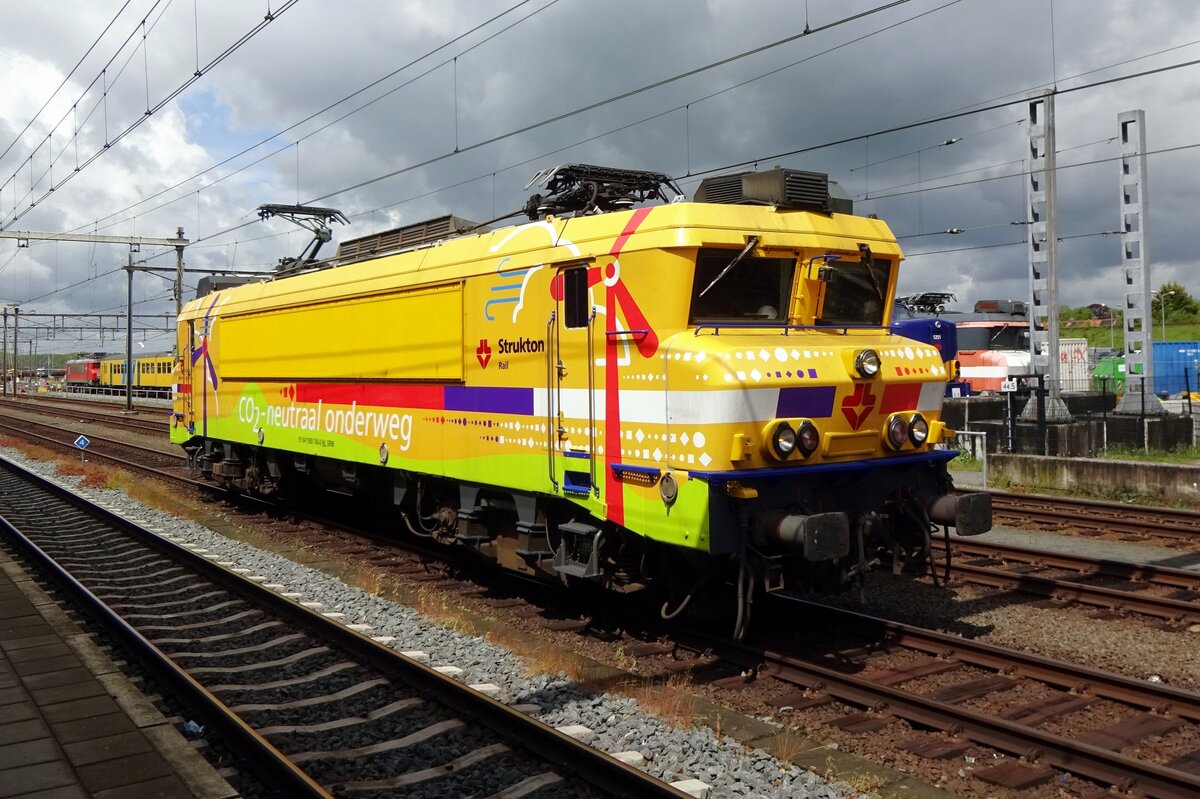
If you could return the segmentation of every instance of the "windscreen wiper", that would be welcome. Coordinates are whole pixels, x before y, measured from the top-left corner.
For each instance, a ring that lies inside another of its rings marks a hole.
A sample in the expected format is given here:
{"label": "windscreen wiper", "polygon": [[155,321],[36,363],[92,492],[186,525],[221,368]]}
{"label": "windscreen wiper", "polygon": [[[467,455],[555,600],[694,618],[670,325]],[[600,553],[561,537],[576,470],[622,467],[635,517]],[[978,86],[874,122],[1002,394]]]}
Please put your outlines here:
{"label": "windscreen wiper", "polygon": [[698,296],[702,297],[726,275],[731,269],[745,258],[758,244],[759,240],[757,236],[751,236],[743,249],[713,280],[705,289],[700,292]]}
{"label": "windscreen wiper", "polygon": [[881,303],[886,303],[884,291],[879,283],[878,278],[874,271],[874,264],[873,255],[868,245],[864,243],[859,243],[858,248],[862,255],[860,263],[865,269],[876,291]]}

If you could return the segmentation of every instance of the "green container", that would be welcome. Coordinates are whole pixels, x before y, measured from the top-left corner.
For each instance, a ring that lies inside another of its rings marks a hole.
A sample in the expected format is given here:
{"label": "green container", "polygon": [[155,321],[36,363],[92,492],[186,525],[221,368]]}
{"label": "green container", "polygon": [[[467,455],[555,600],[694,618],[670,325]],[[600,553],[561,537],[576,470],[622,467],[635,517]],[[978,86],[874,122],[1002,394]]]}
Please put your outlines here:
{"label": "green container", "polygon": [[[1124,392],[1126,372],[1124,357],[1108,357],[1099,359],[1092,373],[1092,389],[1097,392],[1106,392],[1110,394],[1120,394]],[[1137,373],[1140,373],[1140,367]]]}

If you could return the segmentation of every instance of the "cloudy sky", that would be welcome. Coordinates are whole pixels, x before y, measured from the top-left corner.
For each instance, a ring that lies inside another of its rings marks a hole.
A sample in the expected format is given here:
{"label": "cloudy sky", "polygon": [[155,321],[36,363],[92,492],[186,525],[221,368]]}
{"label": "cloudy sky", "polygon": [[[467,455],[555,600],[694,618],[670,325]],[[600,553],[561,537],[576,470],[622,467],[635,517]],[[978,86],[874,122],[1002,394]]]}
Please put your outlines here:
{"label": "cloudy sky", "polygon": [[[561,162],[587,162],[668,172],[691,194],[699,177],[756,163],[826,171],[854,197],[858,211],[886,218],[907,252],[901,291],[952,290],[967,311],[976,299],[1028,296],[1025,230],[1009,223],[1026,219],[1027,98],[1056,87],[1061,301],[1070,305],[1124,303],[1118,228],[1117,113],[1145,109],[1150,194],[1149,249],[1154,285],[1176,280],[1200,295],[1194,239],[1200,204],[1200,64],[1200,4],[1187,0],[726,0],[424,0],[63,0],[50,4],[0,0],[5,22],[0,35],[0,229],[166,237],[185,231],[188,267],[263,269],[304,250],[310,235],[282,220],[260,222],[253,210],[262,203],[305,203],[340,208],[352,221],[334,236],[348,238],[450,212],[480,222],[520,208],[532,173]],[[19,302],[23,313],[123,313],[127,246],[37,242],[25,249],[0,239],[0,304]],[[44,330],[37,351],[119,350],[124,339]],[[135,314],[171,313],[170,284],[152,273],[135,276]],[[148,246],[133,258],[172,267],[174,255]],[[146,332],[147,349],[169,349],[168,336]]]}

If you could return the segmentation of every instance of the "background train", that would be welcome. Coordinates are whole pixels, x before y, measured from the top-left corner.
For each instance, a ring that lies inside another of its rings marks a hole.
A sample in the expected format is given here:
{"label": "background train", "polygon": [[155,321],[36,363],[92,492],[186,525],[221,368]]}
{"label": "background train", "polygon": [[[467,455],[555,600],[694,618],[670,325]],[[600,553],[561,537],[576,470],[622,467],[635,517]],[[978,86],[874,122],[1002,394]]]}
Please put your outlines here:
{"label": "background train", "polygon": [[931,534],[946,524],[973,535],[992,525],[988,494],[954,494],[945,463],[957,454],[937,447],[952,434],[940,419],[948,369],[936,347],[895,334],[887,328],[902,254],[885,222],[855,215],[824,175],[783,169],[723,176],[702,181],[693,202],[669,202],[677,191],[666,175],[572,164],[537,174],[542,188],[525,206],[530,222],[489,231],[450,216],[344,242],[327,262],[289,262],[288,277],[224,289],[186,304],[178,323],[179,385],[174,397],[172,441],[194,451],[203,473],[233,489],[297,501],[329,492],[353,496],[360,513],[389,521],[395,531],[471,548],[508,569],[658,598],[665,617],[689,605],[722,600],[744,634],[755,590],[845,588],[876,566],[926,568]]}
{"label": "background train", "polygon": [[1031,373],[1030,336],[1027,303],[1014,300],[980,300],[975,303],[974,313],[950,316],[956,327],[958,339],[958,352],[962,379],[969,382],[974,392],[999,391],[1004,380]]}
{"label": "background train", "polygon": [[[899,298],[892,327],[900,334],[931,341],[940,336],[953,336],[956,343],[957,380],[950,383],[947,394],[953,396],[956,388],[962,394],[1000,391],[1005,380],[1029,374],[1031,369],[1029,322],[1026,302],[1012,300],[981,300],[976,302],[972,313],[945,312],[945,305],[955,297],[951,294],[934,292]],[[950,330],[923,329],[922,324],[933,324],[932,320],[942,320]]]}
{"label": "background train", "polygon": [[[123,356],[96,355],[67,361],[65,380],[68,390],[82,391],[124,388],[126,384],[126,362]],[[171,353],[153,353],[134,356],[133,361],[133,389],[144,392],[169,392],[174,388],[175,380],[174,373],[177,357]]]}
{"label": "background train", "polygon": [[971,384],[962,376],[959,355],[957,328],[952,320],[940,316],[947,302],[955,298],[950,293],[925,293],[896,299],[894,306],[891,327],[892,332],[900,336],[929,344],[937,350],[943,362],[947,374],[946,397],[968,396],[971,392]]}

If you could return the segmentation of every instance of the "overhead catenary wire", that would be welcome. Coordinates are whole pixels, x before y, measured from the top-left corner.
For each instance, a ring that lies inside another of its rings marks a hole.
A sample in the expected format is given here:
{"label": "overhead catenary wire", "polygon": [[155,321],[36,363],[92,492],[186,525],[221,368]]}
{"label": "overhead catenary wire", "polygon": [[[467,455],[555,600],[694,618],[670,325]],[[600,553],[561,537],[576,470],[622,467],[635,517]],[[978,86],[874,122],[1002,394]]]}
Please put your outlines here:
{"label": "overhead catenary wire", "polygon": [[[788,43],[808,35],[832,29],[906,3],[912,0],[892,0],[894,1],[859,13],[838,19],[816,28],[808,28],[803,32],[709,63],[661,80],[632,89],[620,94],[524,127],[465,147],[456,146],[453,150],[441,156],[415,164],[351,187],[306,200],[305,203],[314,203],[345,192],[373,183],[492,144],[627,98],[742,59]],[[447,46],[443,45],[369,85],[317,112],[208,169],[121,210],[99,219],[106,220],[180,187],[276,138],[370,88]],[[306,134],[301,139],[311,137],[390,94],[452,61],[447,59],[401,85]],[[210,185],[263,161],[289,148],[289,143],[232,172]],[[557,2],[553,0],[527,17],[505,28],[458,54],[460,56]],[[958,3],[963,0],[952,0],[936,8],[922,13],[896,24],[916,19]],[[744,82],[710,94],[700,99],[708,99],[744,84]],[[880,31],[874,31],[840,46],[845,46],[861,40]],[[183,196],[157,206],[154,210],[164,207],[183,198]],[[468,33],[504,15],[502,14],[482,24]],[[779,71],[778,69],[759,76],[761,78]],[[786,66],[793,66],[815,56],[810,57]],[[896,25],[891,25],[879,30],[888,30]],[[520,3],[509,11],[524,4]],[[221,232],[228,232],[235,227]]]}
{"label": "overhead catenary wire", "polygon": [[[389,79],[482,29],[527,4],[533,0],[521,1],[399,67],[261,140],[190,176],[118,210],[97,218],[94,223],[107,221],[118,215],[126,213],[195,181],[307,123],[342,104],[378,86]],[[525,17],[463,50],[459,55],[466,53],[558,3],[560,0],[552,0]],[[279,148],[233,171],[202,187],[209,188],[291,147],[292,141]],[[335,123],[379,101],[429,73],[425,72],[388,91],[333,121]],[[157,210],[185,198],[180,197],[148,210]],[[327,125],[295,140],[300,141],[326,129]]]}
{"label": "overhead catenary wire", "polygon": [[[682,79],[747,57],[782,45],[810,34],[832,29],[906,3],[911,0],[894,0],[894,1],[856,14],[841,18],[815,28],[808,28],[803,32],[709,63],[665,79],[630,90],[619,95],[570,111],[547,120],[524,127],[518,131],[514,131],[465,147],[458,147],[453,151],[433,159],[412,165],[384,176],[377,177],[355,188],[428,165],[435,162],[509,138],[534,129],[584,112]],[[412,61],[407,65],[396,70],[357,91],[296,123],[280,132],[268,137],[219,163],[195,175],[127,207],[121,210],[99,218],[97,222],[112,218],[184,185],[192,180],[199,178],[213,169],[225,164],[249,152],[279,136],[294,129],[305,122],[310,121],[324,112],[342,103],[401,71],[408,66],[418,63],[437,51],[445,48],[449,42]],[[742,82],[708,94],[692,102],[711,98],[744,85],[754,80],[760,79],[828,52],[863,40],[868,37],[959,3],[962,0],[951,0],[933,9],[923,12],[896,23],[860,36],[849,42],[840,44],[833,48],[770,71],[750,80]],[[400,88],[450,62],[450,58],[413,79],[362,105],[298,139],[302,140],[326,129],[332,125],[359,111]],[[209,187],[292,147],[289,143],[223,176],[207,186]],[[557,0],[551,1],[528,16],[492,35],[464,51],[464,53],[506,31],[515,25],[554,4]],[[239,224],[208,235],[206,239],[224,235],[246,226],[245,224]],[[351,190],[347,188],[336,192],[307,200],[306,203],[314,203],[339,193]],[[161,204],[150,210],[157,210],[192,195],[188,194]],[[472,29],[468,34],[504,15],[507,11]],[[525,4],[523,2],[512,7],[509,11]],[[623,129],[639,123],[632,123],[618,129]],[[671,112],[667,111],[653,116],[657,117]],[[195,239],[193,244],[202,240]],[[527,159],[524,164],[533,159]]]}
{"label": "overhead catenary wire", "polygon": [[[984,106],[958,110],[944,115],[926,118],[910,123],[861,134],[855,136],[817,144],[783,153],[757,156],[753,158],[676,177],[680,183],[690,183],[702,176],[756,163],[836,146],[843,144],[907,130],[1004,108],[1025,102],[1032,96],[1037,96],[1037,92],[1043,91],[1044,86],[1036,86],[1010,96],[1016,97],[1019,93],[1019,98]],[[501,172],[529,162],[611,134],[666,115],[702,100],[707,99],[778,71],[777,69],[738,84],[689,101],[673,108],[665,110],[599,134],[594,135],[573,144],[558,148],[552,151],[494,171]],[[1063,93],[1075,92],[1123,81],[1158,74],[1162,72],[1196,65],[1200,60],[1194,60],[1152,69],[1072,87],[1058,92]],[[459,153],[449,153],[420,162],[359,184],[351,188],[357,188],[405,172],[411,171],[454,156]],[[1070,77],[1085,76],[1100,71],[1140,60],[1145,57],[1140,57],[1123,61],[1099,69],[1086,71]],[[424,197],[442,190],[458,187],[487,176],[480,175],[437,190],[425,192],[416,197]],[[356,214],[352,214],[353,217],[393,207],[401,203],[393,203]],[[347,188],[309,200],[314,203],[351,189]],[[1164,49],[1146,57],[1172,51],[1198,42],[1192,42],[1187,45],[1181,45]],[[244,225],[215,232],[208,237],[210,239],[244,226]],[[461,153],[497,139],[458,149]],[[941,6],[916,16],[922,16],[945,7]],[[894,195],[872,197],[872,199],[883,199]],[[786,66],[793,66],[808,59],[806,58]],[[866,34],[855,41],[860,41],[872,34]],[[901,22],[887,27],[892,28]],[[829,52],[836,48],[830,48]]]}
{"label": "overhead catenary wire", "polygon": [[[104,140],[108,142],[107,117],[107,100],[110,84],[110,73],[118,58],[135,36],[144,21],[152,15],[160,4],[161,0],[156,1],[120,44],[114,53],[71,105],[70,113],[75,120],[74,129],[76,134],[73,138],[77,141],[77,135],[80,128],[77,116],[79,105],[96,86],[98,81],[101,86],[101,97],[93,105],[91,111],[85,113],[83,121],[85,125],[97,109],[101,109],[104,116]],[[35,182],[32,170],[32,158],[48,140],[48,136],[38,142],[29,156],[24,159],[22,163],[29,163],[31,171],[30,193],[32,193]],[[135,47],[129,54],[112,79],[113,84],[120,77],[137,51]],[[63,124],[67,114],[51,127],[51,132]],[[7,186],[11,181],[15,185],[16,171],[3,185]],[[14,208],[17,203],[14,194]]]}
{"label": "overhead catenary wire", "polygon": [[[0,163],[4,159],[46,109],[108,32],[129,5],[129,0],[125,0],[121,7],[72,68],[29,121],[5,148],[0,154]],[[73,110],[77,107],[77,102],[71,105]]]}
{"label": "overhead catenary wire", "polygon": [[[880,130],[816,144],[786,152],[763,155],[707,169],[687,175],[675,177],[678,182],[685,185],[697,182],[701,176],[727,171],[731,169],[819,150],[886,134],[907,130],[1004,108],[1023,102],[1028,98],[1023,98],[965,111],[957,111],[938,117],[933,117]],[[638,120],[522,161],[407,198],[403,200],[350,215],[352,218],[391,208],[397,205],[471,183],[491,175],[492,171],[502,172],[634,126],[663,116],[686,106],[680,106]],[[1166,71],[1200,64],[1200,59],[1176,64],[1062,90],[1073,92],[1148,76]],[[929,191],[965,186],[1025,175],[1024,171],[974,180],[936,186],[924,186],[920,189],[890,194],[873,194],[872,200],[884,199]],[[255,223],[251,221],[214,232],[196,243],[222,236]],[[1197,147],[1200,143],[1147,151],[1147,156]],[[1115,157],[1058,166],[1059,170],[1116,160],[1120,157]],[[410,166],[400,171],[409,171],[452,156],[448,153]],[[333,195],[324,195],[308,202],[325,199]],[[1021,162],[1010,161],[995,166],[1003,166]]]}
{"label": "overhead catenary wire", "polygon": [[0,225],[0,229],[7,228],[24,216],[41,202],[101,157],[114,145],[118,143],[141,125],[155,113],[226,59],[264,28],[301,0],[286,0],[270,17],[261,21],[194,74],[190,76],[147,109],[145,113],[114,136],[106,138],[105,145],[83,161],[56,184],[52,184],[40,195],[32,199],[27,207],[5,219]]}
{"label": "overhead catenary wire", "polygon": [[[832,29],[906,3],[912,0],[892,0],[894,1],[775,41],[617,94],[506,132],[489,137],[447,153],[427,159],[419,163],[383,174],[309,199],[307,203],[319,202],[344,193],[355,190],[448,158],[506,140],[652,90],[708,71],[783,45],[812,34]],[[963,0],[951,0],[934,10],[942,10]],[[931,12],[924,12],[917,17]]]}
{"label": "overhead catenary wire", "polygon": [[[1181,44],[1181,46],[1177,46],[1170,48],[1164,48],[1163,50],[1159,50],[1158,54],[1168,52],[1171,50],[1177,49],[1182,47],[1186,47],[1189,45],[1187,44]],[[165,192],[170,191],[170,188],[174,188],[178,187],[188,181],[184,180],[186,181],[181,181],[181,184],[177,184],[173,187],[169,187],[168,190],[164,190],[160,192],[151,197],[156,197],[161,196],[162,193],[167,193]],[[1129,59],[1119,62],[1117,62],[1117,65],[1121,65],[1126,64],[1135,60],[1139,60],[1141,58],[1148,58],[1148,56],[1139,56],[1139,58],[1137,59]],[[122,209],[122,211],[114,212],[114,214],[108,216],[113,216],[116,214],[120,214],[120,212],[123,212],[135,207],[137,204],[132,205],[134,206],[127,206],[127,208],[126,209]],[[1090,74],[1091,72],[1095,72],[1099,70],[1094,70],[1089,72],[1079,73],[1072,77],[1078,77],[1078,74]],[[870,13],[878,10],[873,10],[870,12],[864,12],[864,14],[860,14],[860,16],[865,16],[865,13]],[[146,202],[145,198],[144,200],[139,200],[138,204],[142,203]],[[187,180],[191,180],[193,179],[200,175],[194,175],[193,178]],[[1104,68],[1111,68],[1112,64],[1111,66],[1101,67]],[[822,28],[828,28],[828,26],[822,26]],[[225,160],[227,161],[222,162],[222,164],[227,162],[230,160]],[[871,134],[866,134],[866,136],[871,136]],[[221,164],[216,164],[216,166],[221,166]],[[370,86],[366,86],[366,88],[370,88]],[[108,217],[101,217],[104,218],[110,218]],[[843,20],[839,20],[840,23]],[[359,92],[355,92],[356,95]],[[897,5],[895,4],[889,4],[892,5]],[[983,109],[978,109],[981,110],[985,110]],[[202,174],[206,174],[204,173],[199,173]],[[521,5],[523,4],[519,4],[517,5]],[[933,121],[935,120],[931,120],[929,121]],[[767,156],[765,157],[769,157],[771,156]],[[287,129],[290,130],[290,128]],[[232,160],[232,158],[229,159]],[[515,5],[514,8],[516,7]],[[352,96],[354,95],[349,95]],[[337,101],[340,102],[342,101]],[[336,104],[338,103],[333,103]],[[318,114],[320,113],[319,111]],[[270,139],[265,139],[268,140]],[[263,143],[258,143],[261,144]]]}

